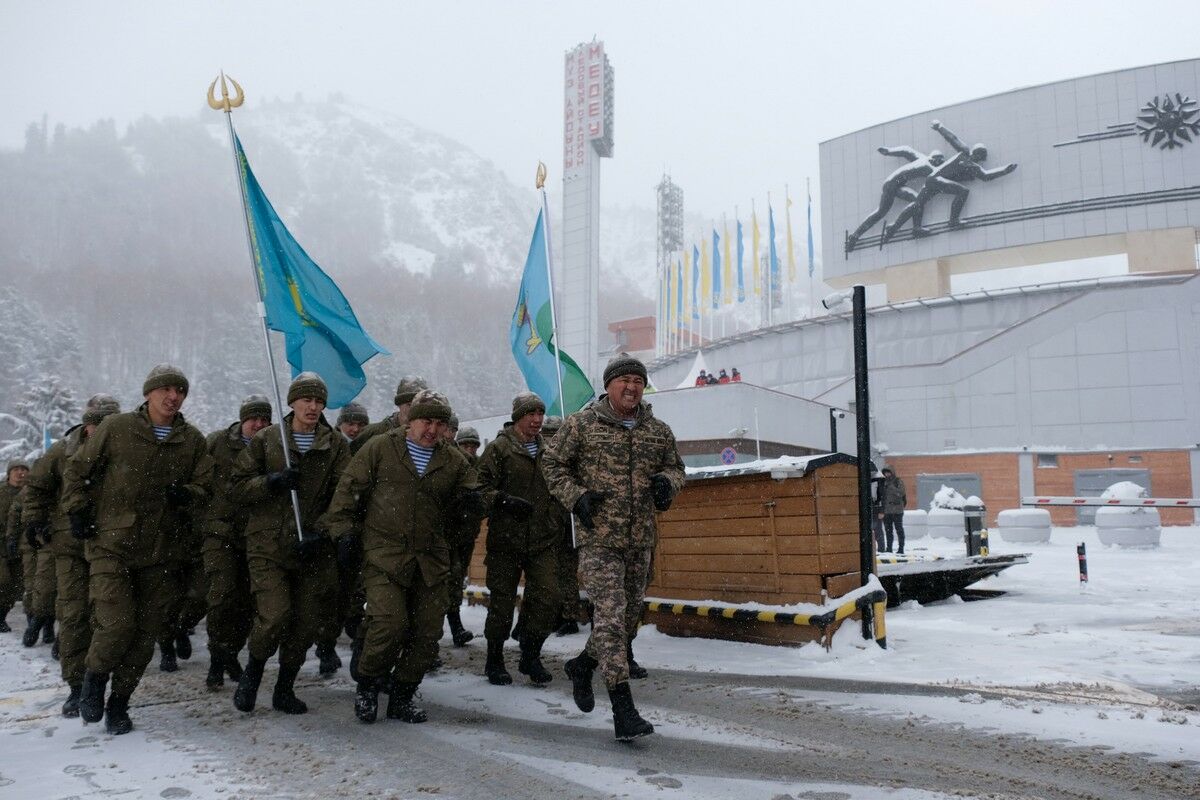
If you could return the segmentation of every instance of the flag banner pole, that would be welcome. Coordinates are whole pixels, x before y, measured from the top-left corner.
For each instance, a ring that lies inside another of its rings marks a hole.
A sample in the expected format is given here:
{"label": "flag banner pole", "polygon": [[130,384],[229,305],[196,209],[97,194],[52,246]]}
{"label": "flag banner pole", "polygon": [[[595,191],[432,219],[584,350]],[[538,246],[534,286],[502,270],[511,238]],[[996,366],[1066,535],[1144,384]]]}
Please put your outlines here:
{"label": "flag banner pole", "polygon": [[[559,411],[565,421],[566,416],[562,377],[561,356],[557,331],[557,322],[554,298],[553,265],[551,243],[551,237],[547,195],[544,186],[546,175],[545,165],[539,161],[536,180],[536,187],[540,193],[542,208],[547,268],[547,281],[548,285],[552,335],[555,351],[557,384],[559,399]],[[574,515],[570,514],[572,548],[576,549],[577,545]]]}
{"label": "flag banner pole", "polygon": [[[232,155],[234,159],[238,185],[243,205],[243,218],[253,282],[258,300],[256,308],[260,320],[276,405],[279,410],[279,425],[285,468],[291,469],[292,465],[286,431],[284,408],[279,388],[277,373],[267,322],[262,286],[259,279],[253,236],[251,229],[249,205],[244,178],[244,166],[238,152],[232,120],[232,109],[241,106],[244,101],[244,94],[240,86],[231,78],[235,88],[235,98],[229,97],[225,76],[223,72],[220,77],[222,99],[218,101],[214,96],[215,80],[209,89],[208,100],[210,107],[225,112]],[[300,510],[297,490],[291,489],[290,496],[299,540],[303,538]]]}

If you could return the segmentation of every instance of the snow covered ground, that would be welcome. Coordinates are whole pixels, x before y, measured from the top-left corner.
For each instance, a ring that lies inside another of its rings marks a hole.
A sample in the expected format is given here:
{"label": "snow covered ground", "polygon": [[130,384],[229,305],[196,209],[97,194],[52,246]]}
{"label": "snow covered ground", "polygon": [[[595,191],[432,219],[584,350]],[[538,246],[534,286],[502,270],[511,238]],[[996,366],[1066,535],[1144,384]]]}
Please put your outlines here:
{"label": "snow covered ground", "polygon": [[[1200,563],[1200,528],[1165,528],[1161,547],[1149,551],[1102,548],[1092,528],[1056,528],[1050,544],[1013,546],[992,534],[992,552],[1029,552],[1032,558],[981,585],[1007,594],[974,603],[954,599],[922,607],[913,603],[888,612],[888,650],[862,640],[853,624],[839,630],[830,653],[813,644],[796,649],[666,636],[644,627],[635,644],[639,662],[665,677],[638,685],[639,706],[661,733],[633,751],[676,760],[673,773],[657,762],[629,760],[611,747],[608,715],[576,713],[556,662],[557,681],[547,690],[490,688],[482,678],[482,641],[463,649],[444,648],[449,666],[423,683],[422,697],[435,713],[424,727],[359,726],[350,717],[351,684],[344,670],[331,682],[317,683],[311,658],[298,691],[315,707],[306,718],[287,719],[267,710],[244,718],[229,708],[229,689],[215,696],[203,690],[203,633],[196,636],[197,656],[171,679],[151,667],[132,709],[137,730],[125,737],[107,737],[100,725],[84,726],[57,713],[64,694],[47,647],[21,648],[19,608],[8,616],[16,631],[0,638],[0,798],[129,796],[170,798],[355,795],[345,785],[279,792],[279,766],[298,754],[332,769],[342,748],[369,748],[384,733],[428,753],[474,751],[505,766],[488,773],[539,796],[539,782],[571,781],[580,796],[739,798],[801,797],[930,800],[950,796],[942,786],[885,786],[850,775],[838,780],[699,774],[668,753],[714,747],[751,748],[767,761],[807,749],[777,731],[733,719],[752,703],[819,709],[884,726],[898,722],[924,730],[958,729],[966,735],[1107,751],[1200,775],[1200,601],[1193,586]],[[604,750],[582,757],[518,733],[529,719],[545,719],[565,748],[594,739]],[[707,691],[718,686],[720,703],[681,711],[670,693],[690,678]],[[361,791],[362,795],[472,797],[478,794],[450,781],[395,793]],[[928,538],[909,542],[909,553],[959,554],[961,544]],[[577,653],[583,636],[549,639],[545,651],[553,657]],[[1091,583],[1079,588],[1075,543],[1087,542]],[[470,607],[462,614],[469,629],[482,631],[484,608]]]}

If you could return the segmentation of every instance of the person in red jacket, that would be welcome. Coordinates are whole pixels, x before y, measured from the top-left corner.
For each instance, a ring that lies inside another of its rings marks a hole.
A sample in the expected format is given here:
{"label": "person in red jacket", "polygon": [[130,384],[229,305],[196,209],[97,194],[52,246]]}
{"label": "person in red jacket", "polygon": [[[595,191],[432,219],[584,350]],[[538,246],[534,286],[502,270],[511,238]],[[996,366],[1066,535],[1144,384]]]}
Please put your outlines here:
{"label": "person in red jacket", "polygon": [[736,367],[732,369],[732,373],[731,382],[741,382],[741,374]]}
{"label": "person in red jacket", "polygon": [[719,384],[726,384],[730,383],[730,378],[727,373],[725,369],[721,369],[719,374],[718,381]]}
{"label": "person in red jacket", "polygon": [[699,374],[695,381],[694,386],[703,386],[707,385],[708,381],[708,377],[705,370],[701,369]]}

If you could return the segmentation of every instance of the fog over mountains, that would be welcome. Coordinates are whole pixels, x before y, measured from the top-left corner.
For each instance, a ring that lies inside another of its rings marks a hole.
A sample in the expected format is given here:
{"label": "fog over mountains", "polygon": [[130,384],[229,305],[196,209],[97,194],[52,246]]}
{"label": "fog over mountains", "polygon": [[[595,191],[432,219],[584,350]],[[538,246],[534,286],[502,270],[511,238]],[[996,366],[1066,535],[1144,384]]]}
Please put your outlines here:
{"label": "fog over mountains", "polygon": [[[79,364],[62,381],[80,399],[100,390],[116,394],[129,408],[140,402],[140,384],[149,367],[164,360],[179,364],[193,380],[185,415],[207,431],[230,420],[242,395],[268,389],[234,169],[222,116],[206,109],[191,118],[142,119],[120,132],[109,120],[78,130],[41,122],[30,124],[23,150],[0,152],[0,279],[0,314],[23,323],[0,326],[0,345],[6,353],[33,353],[8,366],[0,412],[15,408],[20,385],[46,381],[48,364]],[[462,418],[500,411],[523,385],[508,349],[507,330],[539,200],[531,184],[537,156],[532,154],[528,187],[517,185],[481,155],[436,133],[336,97],[320,102],[270,100],[235,114],[234,120],[253,169],[294,236],[341,286],[370,335],[394,353],[368,363],[369,386],[360,397],[376,419],[391,410],[395,383],[402,374],[421,373],[445,391]],[[630,198],[630,206],[603,210],[601,322],[653,312],[655,233],[653,185],[659,176],[648,176],[646,197]],[[561,207],[555,192],[549,199],[552,218]]]}

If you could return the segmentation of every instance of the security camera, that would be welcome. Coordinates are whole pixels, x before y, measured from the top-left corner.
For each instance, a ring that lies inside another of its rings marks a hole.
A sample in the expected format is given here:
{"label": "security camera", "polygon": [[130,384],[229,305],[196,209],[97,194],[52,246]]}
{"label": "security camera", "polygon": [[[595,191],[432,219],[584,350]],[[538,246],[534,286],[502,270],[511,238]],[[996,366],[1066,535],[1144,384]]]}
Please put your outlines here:
{"label": "security camera", "polygon": [[826,309],[831,310],[838,306],[850,301],[853,295],[853,288],[848,288],[828,295],[822,300],[822,304]]}
{"label": "security camera", "polygon": [[834,418],[839,419],[846,419],[846,412],[842,410],[838,409],[831,409],[831,414]]}

